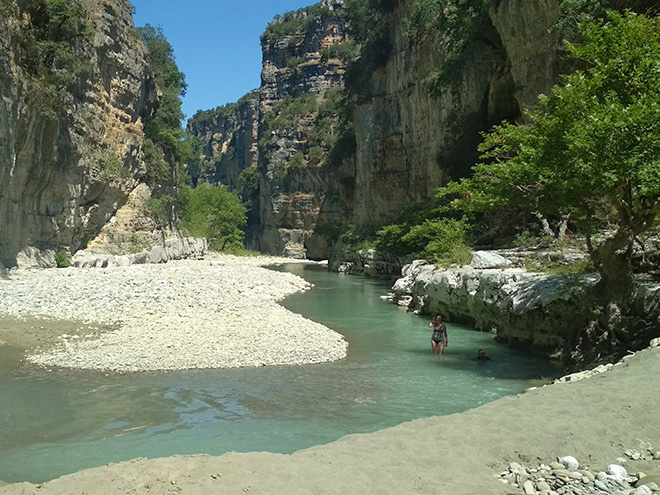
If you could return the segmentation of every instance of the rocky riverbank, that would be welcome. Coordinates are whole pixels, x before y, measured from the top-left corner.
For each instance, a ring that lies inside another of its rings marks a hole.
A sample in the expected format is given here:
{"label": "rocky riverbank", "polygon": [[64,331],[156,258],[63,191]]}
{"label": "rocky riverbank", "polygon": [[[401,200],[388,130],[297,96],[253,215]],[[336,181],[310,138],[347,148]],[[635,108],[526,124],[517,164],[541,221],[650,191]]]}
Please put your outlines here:
{"label": "rocky riverbank", "polygon": [[528,271],[523,268],[512,268],[510,261],[495,253],[474,252],[471,265],[457,268],[442,269],[422,260],[414,261],[403,268],[401,277],[395,283],[387,299],[417,313],[426,314],[442,314],[446,321],[466,323],[473,326],[478,330],[492,333],[495,339],[504,343],[561,359],[570,370],[583,369],[619,359],[629,351],[637,351],[649,345],[650,340],[660,336],[658,323],[660,316],[660,285],[647,278],[638,278],[632,308],[635,316],[646,324],[641,331],[617,347],[608,340],[594,343],[588,342],[587,325],[575,316],[584,314],[586,292],[598,282],[598,274],[563,276]]}
{"label": "rocky riverbank", "polygon": [[311,364],[341,359],[346,356],[347,344],[341,335],[325,327],[286,310],[276,302],[290,294],[310,289],[310,284],[295,275],[274,271],[258,266],[283,261],[275,258],[240,258],[224,256],[200,261],[179,261],[157,264],[82,269],[78,268],[13,271],[0,280],[0,316],[4,319],[43,319],[39,326],[48,327],[50,320],[71,322],[69,331],[60,335],[55,344],[50,343],[26,350],[26,360],[37,365],[124,372],[258,366],[289,364]]}

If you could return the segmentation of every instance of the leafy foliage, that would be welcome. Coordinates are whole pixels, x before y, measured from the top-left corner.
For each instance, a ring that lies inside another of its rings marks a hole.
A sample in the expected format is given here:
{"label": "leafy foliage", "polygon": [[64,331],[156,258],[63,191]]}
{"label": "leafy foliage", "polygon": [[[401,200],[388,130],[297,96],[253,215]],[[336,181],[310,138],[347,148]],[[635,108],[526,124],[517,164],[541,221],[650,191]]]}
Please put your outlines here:
{"label": "leafy foliage", "polygon": [[246,223],[245,215],[247,211],[235,193],[230,192],[226,186],[220,186],[214,187],[207,184],[202,184],[194,189],[187,187],[182,188],[180,202],[180,217],[183,227],[190,235],[208,238],[211,249],[219,251],[242,249],[244,233],[241,229]]}
{"label": "leafy foliage", "polygon": [[281,16],[277,16],[267,27],[264,33],[261,37],[262,43],[269,43],[279,38],[304,33],[314,21],[325,15],[330,15],[331,11],[328,7],[320,3],[315,5],[288,12]]}
{"label": "leafy foliage", "polygon": [[69,254],[66,250],[58,250],[55,255],[55,259],[56,267],[59,268],[65,268],[70,267],[70,263]]}
{"label": "leafy foliage", "polygon": [[252,197],[258,194],[260,187],[260,175],[258,169],[255,167],[249,167],[240,172],[238,179],[239,187],[239,194],[244,197]]}
{"label": "leafy foliage", "polygon": [[318,99],[316,94],[310,93],[305,93],[299,97],[295,98],[288,95],[274,104],[271,110],[263,115],[263,121],[270,131],[277,131],[291,125],[299,119],[314,113],[318,110]]}
{"label": "leafy foliage", "polygon": [[420,224],[396,224],[387,226],[377,233],[376,250],[382,254],[399,256],[413,255],[433,262],[441,266],[458,265],[464,265],[469,263],[471,259],[471,248],[467,240],[468,228],[464,220],[458,220],[447,218],[440,219],[429,219]]}
{"label": "leafy foliage", "polygon": [[81,40],[92,35],[92,31],[86,19],[86,11],[81,1],[55,0],[40,0],[30,2],[26,9],[26,22],[21,34],[22,55],[21,62],[33,76],[39,77],[58,87],[63,87],[71,83],[84,69],[89,70],[89,66],[80,55],[78,48]]}
{"label": "leafy foliage", "polygon": [[173,196],[168,194],[161,194],[160,196],[149,199],[146,205],[147,211],[155,221],[166,226],[171,221],[174,216],[174,210],[176,207],[178,199]]}
{"label": "leafy foliage", "polygon": [[93,74],[93,67],[82,53],[83,41],[94,34],[87,20],[85,7],[80,1],[56,0],[34,0],[26,4],[17,53],[17,61],[32,78],[31,98],[36,102],[46,117],[55,118],[54,108],[62,104],[66,89],[81,76]]}
{"label": "leafy foliage", "polygon": [[122,161],[115,157],[110,157],[103,161],[102,164],[100,174],[100,179],[108,183],[122,180],[128,178],[129,172],[123,165]]}
{"label": "leafy foliage", "polygon": [[184,176],[183,166],[192,156],[192,148],[185,132],[181,127],[181,122],[184,116],[181,110],[181,102],[180,97],[185,95],[187,87],[184,74],[180,72],[176,64],[173,50],[160,28],[155,28],[149,24],[138,29],[149,54],[149,61],[162,96],[156,113],[144,123],[145,137],[145,161],[147,168],[147,182],[151,187],[164,186],[166,195],[167,189],[176,188]]}
{"label": "leafy foliage", "polygon": [[617,10],[622,11],[627,9],[644,14],[658,13],[659,6],[656,0],[562,0],[560,3],[560,16],[555,27],[561,29],[566,28],[570,29],[582,22],[606,19],[608,11],[613,10]]}
{"label": "leafy foliage", "polygon": [[348,29],[352,38],[361,43],[372,37],[376,31],[380,31],[385,23],[389,14],[393,9],[395,4],[395,0],[346,0],[346,14],[348,21]]}
{"label": "leafy foliage", "polygon": [[236,103],[231,103],[217,107],[215,109],[203,111],[199,109],[189,121],[189,125],[193,125],[198,123],[212,120],[218,117],[229,117],[234,115],[239,107],[250,101],[256,102],[259,100],[260,90],[256,89],[241,97]]}
{"label": "leafy foliage", "polygon": [[291,57],[287,62],[287,67],[290,69],[295,69],[302,64],[305,63],[306,59],[305,57]]}
{"label": "leafy foliage", "polygon": [[[540,98],[538,107],[529,113],[530,124],[524,125],[502,124],[486,135],[480,148],[485,161],[474,168],[474,176],[440,190],[439,195],[457,195],[453,207],[476,211],[503,205],[520,205],[547,216],[569,216],[586,236],[592,261],[601,274],[602,284],[610,295],[618,284],[623,291],[631,283],[630,256],[635,238],[653,225],[660,207],[660,44],[660,21],[640,15],[609,13],[606,21],[586,22],[579,27],[583,42],[568,45],[569,54],[586,68],[565,77],[563,86],[554,88],[551,94]],[[616,230],[614,234],[599,240],[595,235],[604,224]]]}
{"label": "leafy foliage", "polygon": [[340,59],[345,62],[350,62],[354,60],[358,57],[360,51],[358,45],[350,41],[331,45],[323,48],[321,52],[321,61],[326,62],[331,59],[336,58]]}

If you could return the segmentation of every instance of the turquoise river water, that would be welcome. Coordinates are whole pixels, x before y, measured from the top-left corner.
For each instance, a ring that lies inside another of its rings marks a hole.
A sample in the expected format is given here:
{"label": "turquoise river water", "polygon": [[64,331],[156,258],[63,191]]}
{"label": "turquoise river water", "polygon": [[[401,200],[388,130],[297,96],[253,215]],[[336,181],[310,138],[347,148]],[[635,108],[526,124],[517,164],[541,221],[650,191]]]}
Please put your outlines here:
{"label": "turquoise river water", "polygon": [[[349,433],[371,432],[417,418],[457,413],[523,390],[540,379],[558,376],[560,370],[554,364],[511,350],[492,341],[491,336],[457,325],[448,324],[449,345],[442,359],[431,354],[428,318],[411,315],[378,297],[388,292],[388,284],[378,280],[329,273],[317,266],[289,265],[284,268],[316,284],[313,290],[287,298],[284,306],[343,334],[349,343],[349,357],[339,362],[318,365],[115,375],[86,371],[29,369],[7,354],[11,351],[0,346],[0,480],[41,482],[85,468],[141,457],[150,458],[181,454],[263,451],[286,453],[335,440]],[[474,359],[477,349],[485,348],[493,361],[482,363]]]}

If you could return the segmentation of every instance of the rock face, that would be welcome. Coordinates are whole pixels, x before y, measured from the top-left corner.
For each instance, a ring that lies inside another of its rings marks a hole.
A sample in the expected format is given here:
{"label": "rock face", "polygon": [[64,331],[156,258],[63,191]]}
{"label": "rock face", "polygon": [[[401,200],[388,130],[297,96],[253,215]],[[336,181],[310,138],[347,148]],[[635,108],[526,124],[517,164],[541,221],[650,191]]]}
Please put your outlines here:
{"label": "rock face", "polygon": [[188,125],[188,131],[200,139],[200,162],[188,170],[195,183],[205,182],[213,185],[222,184],[233,190],[239,189],[238,177],[244,169],[257,166],[258,156],[257,138],[259,119],[259,92],[255,91],[245,96],[235,104],[231,104],[208,112],[198,112]]}
{"label": "rock face", "polygon": [[621,343],[621,349],[614,349],[612,341],[590,341],[590,329],[584,330],[587,325],[583,319],[585,304],[583,297],[589,288],[597,283],[598,275],[558,276],[528,272],[521,268],[487,269],[476,269],[470,266],[451,269],[438,269],[428,262],[417,260],[404,267],[402,277],[394,283],[391,300],[414,311],[426,314],[442,314],[446,320],[467,323],[479,330],[493,333],[496,339],[502,342],[531,349],[539,353],[558,357],[571,366],[576,363],[580,367],[596,364],[611,355],[621,357],[628,349],[639,350],[648,346],[650,341],[658,335],[658,323],[660,316],[660,285],[650,281],[638,280],[632,315],[643,315],[647,328],[639,332],[638,340]]}
{"label": "rock face", "polygon": [[[261,100],[262,123],[259,134],[262,151],[259,167],[262,178],[259,203],[260,228],[258,232],[260,250],[301,258],[307,257],[318,258],[326,257],[327,245],[315,246],[309,241],[316,229],[321,206],[328,191],[327,172],[323,165],[327,147],[321,132],[325,102],[331,98],[332,91],[342,87],[347,64],[345,60],[331,54],[329,50],[348,41],[343,1],[325,0],[315,6],[276,20],[262,37],[263,67],[262,71]],[[325,110],[331,115],[336,109]]]}
{"label": "rock face", "polygon": [[563,351],[563,338],[567,330],[567,317],[570,307],[579,308],[578,296],[586,288],[596,283],[598,278],[586,276],[578,281],[527,272],[523,269],[476,269],[469,267],[445,270],[438,269],[424,261],[416,261],[403,268],[403,277],[396,281],[392,289],[398,297],[408,296],[411,300],[409,308],[427,314],[442,314],[446,320],[470,323],[478,330],[495,333],[497,340],[527,347],[531,347],[540,352],[555,354]]}
{"label": "rock face", "polygon": [[130,3],[126,0],[97,0],[85,2],[87,19],[93,35],[84,39],[77,48],[91,64],[93,75],[70,86],[62,101],[45,112],[41,92],[43,85],[34,79],[16,62],[21,30],[19,19],[24,18],[27,2],[2,2],[5,13],[0,20],[0,170],[0,260],[6,267],[16,266],[20,260],[33,261],[41,254],[63,249],[73,253],[95,237],[139,183],[145,172],[142,156],[143,136],[142,121],[157,106],[158,98],[155,82],[146,60],[145,48],[135,36]]}
{"label": "rock face", "polygon": [[559,14],[557,2],[547,1],[531,4],[523,1],[493,2],[483,30],[465,49],[466,63],[453,76],[453,87],[431,96],[423,81],[443,67],[443,53],[432,39],[413,39],[408,35],[407,28],[413,0],[398,1],[390,15],[387,42],[389,49],[387,60],[374,68],[369,78],[363,79],[353,112],[357,149],[352,163],[345,163],[346,174],[354,166],[352,175],[343,184],[353,184],[352,188],[334,187],[339,193],[329,198],[322,208],[330,223],[342,222],[354,225],[367,232],[373,232],[385,224],[399,221],[402,207],[412,202],[422,202],[432,197],[435,189],[450,180],[464,176],[477,159],[480,133],[505,119],[518,119],[524,106],[534,103],[539,94],[545,92],[558,81],[558,50],[560,34],[551,29]]}

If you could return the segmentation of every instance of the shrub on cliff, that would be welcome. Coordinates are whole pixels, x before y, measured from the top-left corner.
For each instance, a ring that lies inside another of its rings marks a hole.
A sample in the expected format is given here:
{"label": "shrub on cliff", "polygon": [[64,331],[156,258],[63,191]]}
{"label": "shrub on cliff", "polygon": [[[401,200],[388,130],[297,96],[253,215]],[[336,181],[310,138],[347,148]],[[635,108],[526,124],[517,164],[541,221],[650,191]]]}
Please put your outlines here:
{"label": "shrub on cliff", "polygon": [[267,27],[264,33],[261,37],[262,43],[269,43],[285,36],[290,36],[304,33],[314,21],[318,20],[322,16],[331,14],[330,8],[320,3],[318,4],[285,13],[283,16],[277,16]]}
{"label": "shrub on cliff", "polygon": [[627,9],[643,14],[658,13],[660,7],[657,0],[562,0],[560,3],[560,16],[555,26],[560,29],[565,28],[571,28],[578,25],[580,22],[599,19],[605,19],[609,10],[616,10],[623,11]]}
{"label": "shrub on cliff", "polygon": [[53,108],[61,104],[63,93],[78,77],[93,73],[93,68],[82,52],[83,41],[93,36],[93,30],[88,22],[85,7],[80,1],[58,0],[33,0],[25,3],[23,12],[18,49],[16,60],[32,78],[31,98],[35,99],[46,115],[53,116]]}
{"label": "shrub on cliff", "polygon": [[428,260],[440,266],[461,265],[469,264],[471,259],[471,248],[467,239],[468,225],[462,220],[444,218],[442,219],[429,219],[419,224],[414,225],[406,224],[396,224],[387,226],[377,233],[376,249],[381,255],[401,257],[408,255]]}
{"label": "shrub on cliff", "polygon": [[475,42],[481,40],[489,44],[490,20],[488,11],[490,2],[486,0],[462,0],[458,1],[442,0],[414,0],[410,16],[407,21],[407,35],[414,40],[429,40],[440,47],[442,55],[442,60],[439,64],[439,69],[426,78],[423,82],[427,90],[434,96],[438,96],[448,87],[459,82],[461,78],[456,76],[463,70],[465,65],[471,62],[473,55],[469,48]]}

